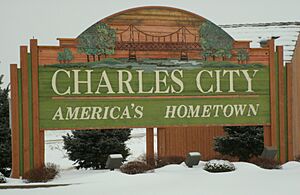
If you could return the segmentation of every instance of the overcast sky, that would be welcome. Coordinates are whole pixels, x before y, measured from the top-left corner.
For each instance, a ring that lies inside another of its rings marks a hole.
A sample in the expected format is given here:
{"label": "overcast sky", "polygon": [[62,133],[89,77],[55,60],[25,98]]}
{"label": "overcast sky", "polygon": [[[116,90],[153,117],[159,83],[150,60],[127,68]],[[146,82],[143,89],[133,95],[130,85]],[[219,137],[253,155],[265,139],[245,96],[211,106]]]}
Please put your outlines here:
{"label": "overcast sky", "polygon": [[70,37],[74,38],[91,25],[103,18],[117,12],[134,7],[150,5],[159,5],[175,7],[187,10],[193,12],[206,18],[217,24],[248,23],[284,21],[300,21],[300,0],[227,0],[225,1],[219,0],[131,0],[38,0],[0,0],[0,74],[5,74],[5,84],[9,84],[9,64],[14,63],[19,64],[19,46],[24,44],[28,45],[30,38],[34,37],[38,39],[39,44],[50,45],[54,45],[58,44],[56,40],[57,37],[66,38]]}

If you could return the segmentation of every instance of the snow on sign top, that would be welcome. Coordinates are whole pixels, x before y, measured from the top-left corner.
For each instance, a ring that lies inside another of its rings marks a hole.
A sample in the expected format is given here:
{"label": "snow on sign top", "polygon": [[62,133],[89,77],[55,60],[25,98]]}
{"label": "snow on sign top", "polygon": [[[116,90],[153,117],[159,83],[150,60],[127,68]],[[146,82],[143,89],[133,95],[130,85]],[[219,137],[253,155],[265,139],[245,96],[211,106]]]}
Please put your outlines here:
{"label": "snow on sign top", "polygon": [[280,36],[276,41],[276,45],[284,45],[284,62],[291,62],[297,40],[299,35],[300,29],[300,22],[274,22],[272,23],[264,23],[242,24],[238,24],[220,25],[220,27],[232,36],[235,40],[248,40],[252,41],[251,43],[251,47],[260,47],[259,41],[263,39],[272,37],[273,36]]}

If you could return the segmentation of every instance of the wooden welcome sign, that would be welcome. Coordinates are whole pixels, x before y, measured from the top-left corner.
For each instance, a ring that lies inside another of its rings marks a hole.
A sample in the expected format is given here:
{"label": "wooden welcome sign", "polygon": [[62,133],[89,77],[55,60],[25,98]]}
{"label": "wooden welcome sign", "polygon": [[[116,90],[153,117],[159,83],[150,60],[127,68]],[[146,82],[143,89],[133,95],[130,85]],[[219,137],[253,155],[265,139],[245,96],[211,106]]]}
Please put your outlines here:
{"label": "wooden welcome sign", "polygon": [[283,65],[281,46],[274,52],[274,41],[270,40],[263,48],[250,48],[250,41],[237,41],[215,24],[195,14],[183,10],[166,7],[142,7],[123,11],[108,17],[93,25],[76,38],[59,39],[59,46],[39,46],[36,39],[30,40],[30,54],[27,50],[27,46],[21,46],[21,66],[11,65],[11,74],[13,133],[13,177],[19,177],[33,167],[41,166],[44,161],[44,131],[58,129],[95,129],[147,127],[147,157],[153,157],[153,127],[158,127],[159,144],[164,140],[161,132],[168,133],[166,129],[174,127],[208,126],[215,127],[234,125],[263,125],[265,130],[265,145],[278,146],[280,158],[285,161],[288,157],[286,152],[289,146],[285,144],[288,136],[287,125],[287,115],[284,115],[287,105],[286,87],[288,78],[286,69]]}
{"label": "wooden welcome sign", "polygon": [[54,68],[50,66],[39,69],[39,97],[40,115],[40,128],[46,129],[91,128],[136,127],[160,127],[167,126],[190,125],[235,124],[269,124],[269,97],[268,88],[269,72],[267,67],[251,68],[240,67],[236,68],[219,68],[215,69],[207,68],[201,68],[201,65],[178,65],[170,67],[164,66],[159,68],[154,65],[140,65],[139,63],[123,62],[120,66],[127,64],[131,68],[122,68],[115,64],[108,67],[100,64],[95,68]]}

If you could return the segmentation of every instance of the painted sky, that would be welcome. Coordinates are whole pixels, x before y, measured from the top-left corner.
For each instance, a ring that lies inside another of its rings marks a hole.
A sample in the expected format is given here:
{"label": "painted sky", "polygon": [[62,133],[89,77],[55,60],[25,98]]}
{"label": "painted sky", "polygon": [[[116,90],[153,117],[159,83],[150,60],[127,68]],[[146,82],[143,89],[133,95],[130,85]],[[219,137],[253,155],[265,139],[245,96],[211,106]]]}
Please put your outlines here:
{"label": "painted sky", "polygon": [[299,10],[300,4],[300,0],[250,0],[246,1],[238,0],[227,0],[225,1],[215,0],[125,0],[49,0],[0,0],[0,68],[0,74],[5,74],[5,85],[9,84],[9,64],[14,63],[19,64],[19,46],[24,44],[28,45],[31,38],[37,38],[40,45],[58,45],[56,38],[60,37],[63,38],[75,37],[87,28],[99,20],[116,12],[135,7],[153,5],[158,5],[176,7],[190,11],[202,16],[218,24],[249,23],[285,21],[300,21],[300,15]]}

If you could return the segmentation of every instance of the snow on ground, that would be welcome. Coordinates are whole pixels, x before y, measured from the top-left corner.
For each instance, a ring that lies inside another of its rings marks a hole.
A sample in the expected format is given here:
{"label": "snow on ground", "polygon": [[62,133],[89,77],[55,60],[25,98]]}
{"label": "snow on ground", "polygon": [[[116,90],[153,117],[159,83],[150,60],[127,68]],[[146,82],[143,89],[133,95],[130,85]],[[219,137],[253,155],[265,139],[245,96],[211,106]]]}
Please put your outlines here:
{"label": "snow on ground", "polygon": [[[278,170],[268,170],[262,169],[252,164],[240,162],[234,163],[236,170],[232,172],[222,173],[209,173],[203,170],[205,162],[201,162],[193,168],[188,168],[184,163],[180,165],[169,165],[149,173],[134,175],[130,175],[124,174],[118,171],[98,170],[76,170],[72,168],[72,161],[69,161],[63,147],[61,135],[71,131],[48,131],[46,134],[46,162],[53,162],[60,165],[62,169],[60,176],[47,184],[73,184],[69,186],[45,188],[25,189],[0,189],[0,195],[42,195],[63,195],[67,194],[78,195],[89,194],[87,195],[100,194],[108,195],[113,194],[131,195],[140,194],[146,195],[161,194],[166,195],[170,194],[174,195],[178,194],[213,195],[284,195],[294,195],[299,194],[298,184],[300,180],[300,162],[289,162],[283,165],[282,169]],[[132,138],[127,142],[127,146],[131,149],[132,154],[128,160],[132,160],[145,153],[145,129],[134,129],[132,133]],[[8,179],[8,185],[23,184],[21,180],[12,179]]]}
{"label": "snow on ground", "polygon": [[71,131],[46,131],[45,134],[45,162],[54,163],[60,166],[61,169],[68,169],[73,167],[73,161],[68,160],[68,157],[65,150],[63,148],[63,141],[62,136],[68,134],[66,133],[71,133]]}
{"label": "snow on ground", "polygon": [[70,194],[74,195],[93,194],[103,194],[107,195],[112,194],[132,195],[139,194],[147,195],[160,194],[166,195],[171,194],[219,195],[229,194],[232,195],[294,195],[299,194],[298,184],[300,180],[300,162],[290,162],[285,164],[281,170],[265,170],[251,164],[239,162],[233,164],[237,167],[236,171],[224,173],[209,173],[203,170],[204,162],[200,162],[198,166],[190,169],[183,164],[179,165],[170,165],[156,170],[152,173],[141,174],[137,175],[127,175],[118,171],[96,170],[66,170],[62,172],[60,177],[49,183],[53,184],[60,183],[72,183],[73,185],[62,187],[47,188],[27,189],[18,189],[0,190],[0,194],[11,195],[16,195],[20,194],[25,195],[51,195],[55,194],[57,195]]}

